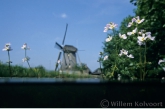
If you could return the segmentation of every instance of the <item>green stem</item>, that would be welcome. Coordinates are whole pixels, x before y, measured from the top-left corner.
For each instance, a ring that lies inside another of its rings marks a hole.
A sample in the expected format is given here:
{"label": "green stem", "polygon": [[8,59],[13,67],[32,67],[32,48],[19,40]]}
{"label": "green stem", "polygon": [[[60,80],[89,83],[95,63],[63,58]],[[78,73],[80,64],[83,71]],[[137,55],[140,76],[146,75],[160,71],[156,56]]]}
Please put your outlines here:
{"label": "green stem", "polygon": [[[117,57],[118,56],[118,52],[117,47],[118,49],[117,44],[117,40],[115,40],[115,46],[116,44],[115,48],[116,56]],[[114,74],[115,70],[116,68],[117,70],[116,64],[117,66],[117,59],[116,57],[115,59],[115,65],[113,71]],[[115,38],[115,29],[112,30],[113,32]]]}
{"label": "green stem", "polygon": [[145,47],[144,58],[144,64],[146,64],[146,57],[147,51],[146,53],[147,45],[146,44],[148,43],[145,43]]}
{"label": "green stem", "polygon": [[27,61],[28,65],[30,69],[31,69],[30,65],[28,61],[27,59]]}
{"label": "green stem", "polygon": [[98,61],[100,66],[100,69],[102,77],[103,77],[101,65],[102,54]]}
{"label": "green stem", "polygon": [[142,61],[141,50],[141,46],[139,46],[139,60],[140,72],[140,80],[142,80]]}
{"label": "green stem", "polygon": [[[25,58],[27,58],[27,54],[26,56],[27,52],[26,54],[26,48],[25,50]],[[27,61],[28,65],[30,69],[31,69],[30,65],[28,61],[27,59]]]}
{"label": "green stem", "polygon": [[146,55],[147,51],[146,53],[147,45],[147,43],[145,43],[145,47],[144,56],[144,64],[143,77],[143,81],[145,79],[146,71],[145,72],[146,68]]}
{"label": "green stem", "polygon": [[103,79],[103,74],[101,66],[101,62],[99,62],[100,66],[100,69],[102,77]]}
{"label": "green stem", "polygon": [[99,62],[100,64],[100,69],[102,75],[102,73],[101,62]]}
{"label": "green stem", "polygon": [[25,50],[25,58],[26,56],[26,48]]}
{"label": "green stem", "polygon": [[8,56],[9,60],[8,64],[9,62],[9,68],[10,76],[12,77],[11,69],[10,64],[10,55],[8,50]]}
{"label": "green stem", "polygon": [[[140,72],[140,80],[143,80],[143,74],[142,67],[143,69],[142,64],[142,56],[141,52],[142,54],[141,47],[140,45],[139,47],[139,60]],[[136,24],[137,30],[137,34],[138,32],[138,24]]]}
{"label": "green stem", "polygon": [[113,33],[114,37],[115,35],[115,29],[112,29]]}

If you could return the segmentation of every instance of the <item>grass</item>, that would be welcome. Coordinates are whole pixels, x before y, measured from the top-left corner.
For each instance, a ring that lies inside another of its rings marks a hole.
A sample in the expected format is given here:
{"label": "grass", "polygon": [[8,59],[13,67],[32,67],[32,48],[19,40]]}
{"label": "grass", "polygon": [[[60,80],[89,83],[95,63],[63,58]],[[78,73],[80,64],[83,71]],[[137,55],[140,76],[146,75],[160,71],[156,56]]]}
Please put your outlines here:
{"label": "grass", "polygon": [[[80,73],[81,71],[76,72],[78,71],[76,71],[71,74],[62,72],[60,73],[61,72],[49,71],[47,70],[42,66],[41,65],[30,69],[31,68],[26,68],[21,66],[15,65],[14,66],[10,66],[12,74],[12,77],[35,77],[42,78],[40,77],[56,78],[90,78],[95,77],[95,76],[84,73]],[[0,77],[10,77],[10,73],[8,64],[3,64],[5,63],[0,62]]]}

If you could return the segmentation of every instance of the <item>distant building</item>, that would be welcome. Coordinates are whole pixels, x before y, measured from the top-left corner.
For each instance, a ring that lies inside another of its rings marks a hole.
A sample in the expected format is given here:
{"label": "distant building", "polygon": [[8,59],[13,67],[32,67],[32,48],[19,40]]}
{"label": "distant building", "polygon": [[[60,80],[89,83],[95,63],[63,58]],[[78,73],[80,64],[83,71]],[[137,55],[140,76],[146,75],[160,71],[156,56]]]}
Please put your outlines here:
{"label": "distant building", "polygon": [[91,73],[93,75],[100,75],[102,73],[100,68],[98,68]]}

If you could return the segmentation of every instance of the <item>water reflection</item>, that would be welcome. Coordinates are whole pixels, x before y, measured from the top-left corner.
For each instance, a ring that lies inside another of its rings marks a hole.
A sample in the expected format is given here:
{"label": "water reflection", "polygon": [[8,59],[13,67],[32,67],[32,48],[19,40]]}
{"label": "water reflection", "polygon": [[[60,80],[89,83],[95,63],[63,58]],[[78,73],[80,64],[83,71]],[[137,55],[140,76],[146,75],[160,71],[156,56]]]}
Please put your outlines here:
{"label": "water reflection", "polygon": [[13,78],[7,77],[2,77],[4,78],[0,78],[0,83],[25,83],[23,82],[29,83],[33,83],[37,82],[44,83],[51,83],[58,82],[56,83],[61,82],[69,82],[84,83],[98,83],[103,82],[103,80],[99,78],[75,78],[77,79],[73,78],[74,79],[70,78],[25,78],[11,77]]}

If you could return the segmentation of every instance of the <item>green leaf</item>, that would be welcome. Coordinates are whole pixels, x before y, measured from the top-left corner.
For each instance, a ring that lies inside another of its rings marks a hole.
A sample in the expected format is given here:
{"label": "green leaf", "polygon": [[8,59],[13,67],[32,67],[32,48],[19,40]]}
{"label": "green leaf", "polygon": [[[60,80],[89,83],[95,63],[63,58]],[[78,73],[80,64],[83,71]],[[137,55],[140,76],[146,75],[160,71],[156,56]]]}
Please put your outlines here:
{"label": "green leaf", "polygon": [[133,66],[133,63],[130,63],[129,66]]}
{"label": "green leaf", "polygon": [[165,27],[165,24],[162,26]]}
{"label": "green leaf", "polygon": [[149,23],[152,25],[150,26],[154,26],[154,22]]}

